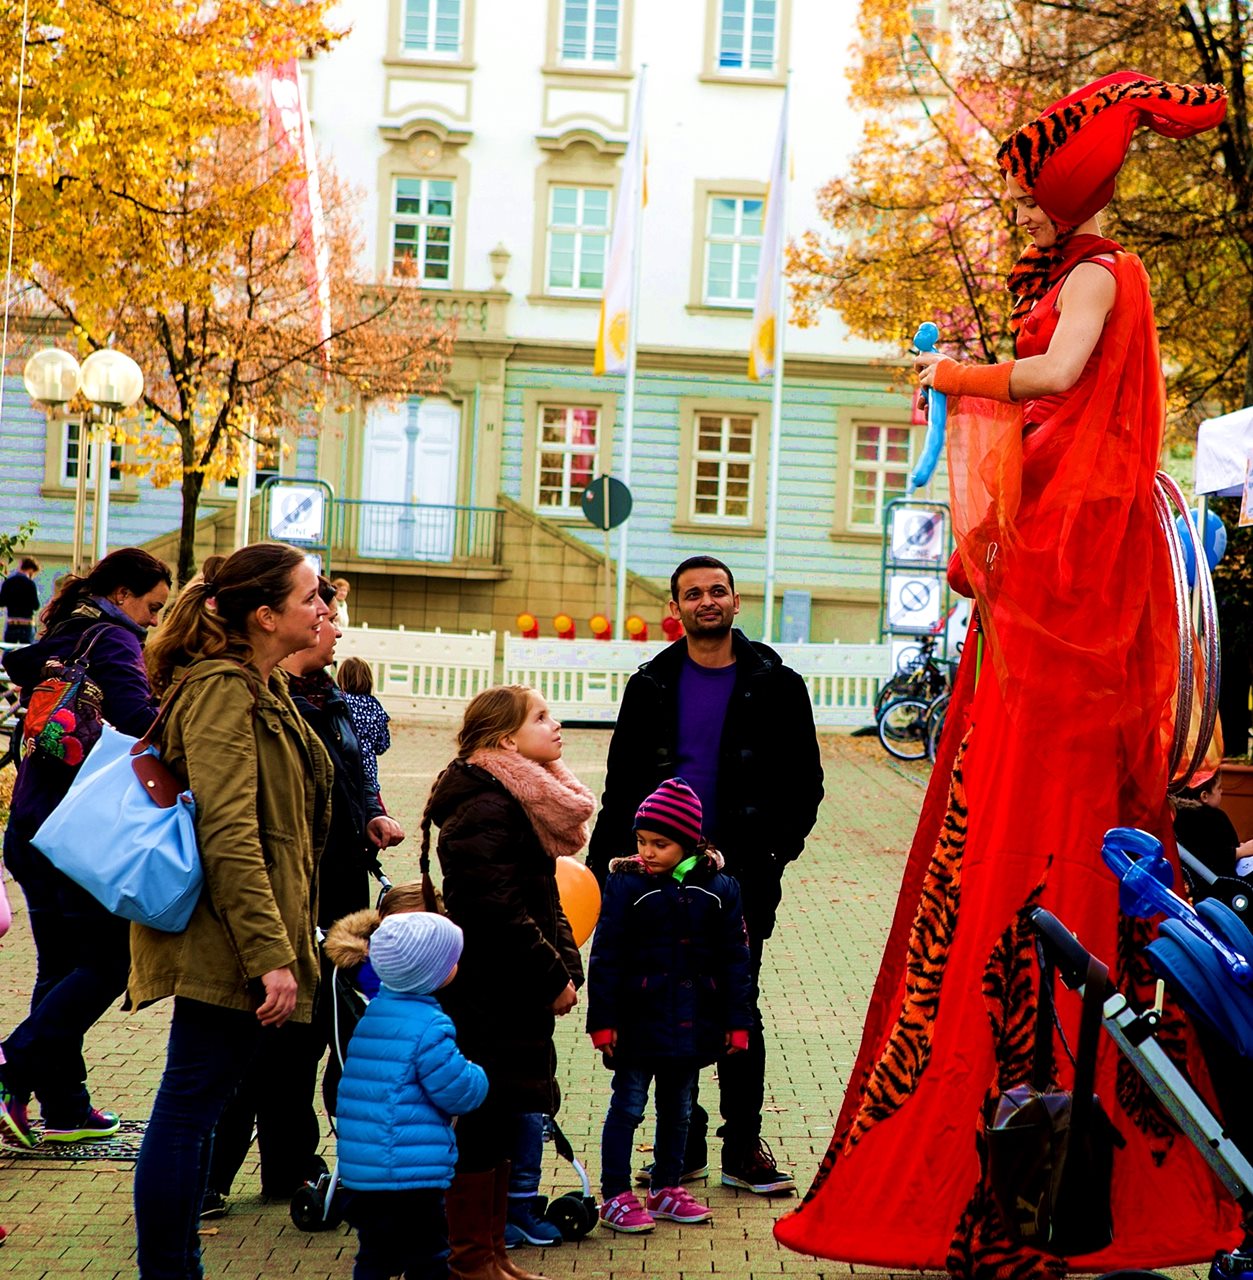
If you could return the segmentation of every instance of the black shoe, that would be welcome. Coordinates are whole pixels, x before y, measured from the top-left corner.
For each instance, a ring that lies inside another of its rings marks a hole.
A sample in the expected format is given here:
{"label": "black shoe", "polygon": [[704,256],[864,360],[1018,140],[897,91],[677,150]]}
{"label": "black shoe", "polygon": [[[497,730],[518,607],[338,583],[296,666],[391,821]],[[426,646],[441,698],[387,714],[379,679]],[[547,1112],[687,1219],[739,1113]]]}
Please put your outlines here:
{"label": "black shoe", "polygon": [[225,1216],[229,1208],[229,1202],[223,1194],[210,1188],[205,1192],[199,1216],[201,1220],[214,1219]]}
{"label": "black shoe", "polygon": [[722,1159],[722,1184],[738,1187],[760,1194],[790,1193],[796,1190],[792,1174],[778,1168],[770,1148],[764,1140],[757,1138],[746,1146],[735,1148],[724,1145]]}

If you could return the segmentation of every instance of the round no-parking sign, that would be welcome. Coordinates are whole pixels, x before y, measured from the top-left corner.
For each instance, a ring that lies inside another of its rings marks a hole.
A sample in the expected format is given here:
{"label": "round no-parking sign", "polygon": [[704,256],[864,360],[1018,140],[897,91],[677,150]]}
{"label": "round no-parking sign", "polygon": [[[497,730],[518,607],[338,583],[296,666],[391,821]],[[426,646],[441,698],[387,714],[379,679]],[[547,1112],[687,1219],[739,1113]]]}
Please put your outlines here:
{"label": "round no-parking sign", "polygon": [[900,573],[890,576],[888,583],[888,630],[927,632],[938,623],[941,611],[941,584],[939,578],[917,574]]}

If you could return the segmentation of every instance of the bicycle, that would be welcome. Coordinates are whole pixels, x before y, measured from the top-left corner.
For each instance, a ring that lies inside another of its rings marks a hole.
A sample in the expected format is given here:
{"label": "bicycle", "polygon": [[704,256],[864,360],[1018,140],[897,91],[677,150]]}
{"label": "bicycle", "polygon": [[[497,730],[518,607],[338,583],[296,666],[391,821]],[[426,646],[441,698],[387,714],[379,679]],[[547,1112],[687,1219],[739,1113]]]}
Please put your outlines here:
{"label": "bicycle", "polygon": [[950,703],[952,694],[950,689],[938,696],[928,707],[924,721],[924,729],[926,737],[926,753],[931,763],[935,762],[945,722],[946,713]]}
{"label": "bicycle", "polygon": [[929,702],[949,687],[948,664],[936,659],[934,655],[938,640],[932,633],[921,637],[916,656],[902,666],[880,689],[875,698],[874,713],[876,721],[880,720],[884,710],[890,702],[906,699],[913,699]]}

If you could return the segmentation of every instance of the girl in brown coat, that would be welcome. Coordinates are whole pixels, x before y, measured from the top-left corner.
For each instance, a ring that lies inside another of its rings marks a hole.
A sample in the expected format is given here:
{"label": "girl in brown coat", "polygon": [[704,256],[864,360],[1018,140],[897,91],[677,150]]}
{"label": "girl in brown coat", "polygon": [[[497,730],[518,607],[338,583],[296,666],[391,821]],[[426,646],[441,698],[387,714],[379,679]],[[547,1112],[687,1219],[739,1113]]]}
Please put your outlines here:
{"label": "girl in brown coat", "polygon": [[436,780],[423,820],[423,862],[427,854],[431,821],[440,828],[438,847],[446,912],[464,931],[465,945],[457,977],[439,996],[454,1022],[461,1052],[485,1069],[491,1087],[485,1104],[458,1121],[458,1173],[447,1195],[452,1275],[458,1280],[514,1280],[529,1276],[507,1256],[504,1243],[511,1150],[516,1117],[523,1113],[556,1113],[560,1101],[555,1077],[554,1018],[572,1011],[583,976],[579,955],[558,897],[554,858],[577,853],[584,847],[595,798],[562,763],[560,726],[536,691],[520,686],[503,686],[484,691],[469,704],[458,740],[458,756]]}
{"label": "girl in brown coat", "polygon": [[331,767],[326,753],[291,701],[278,661],[316,641],[326,610],[317,593],[317,576],[296,549],[275,544],[258,544],[206,561],[203,578],[187,585],[147,653],[155,689],[165,694],[166,711],[160,734],[162,757],[181,785],[192,790],[206,888],[185,932],[170,935],[133,925],[129,999],[136,1007],[173,995],[174,1006],[167,1062],[136,1167],[135,1213],[140,1280],[198,1280],[202,1275],[197,1229],[213,1128],[255,1051],[260,1027],[309,1020],[318,972],[313,930],[317,864],[328,816]]}

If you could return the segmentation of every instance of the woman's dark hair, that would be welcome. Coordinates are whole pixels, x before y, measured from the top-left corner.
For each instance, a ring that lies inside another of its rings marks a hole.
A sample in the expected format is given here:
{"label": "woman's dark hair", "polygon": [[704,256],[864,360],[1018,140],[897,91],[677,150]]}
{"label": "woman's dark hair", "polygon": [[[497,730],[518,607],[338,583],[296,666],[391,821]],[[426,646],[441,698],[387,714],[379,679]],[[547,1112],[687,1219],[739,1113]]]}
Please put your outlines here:
{"label": "woman's dark hair", "polygon": [[370,665],[359,657],[348,657],[339,663],[336,675],[339,688],[345,692],[357,695],[368,695],[372,693],[373,685],[373,674]]}
{"label": "woman's dark hair", "polygon": [[247,662],[253,657],[247,624],[252,613],[264,606],[280,610],[291,591],[293,572],[305,561],[302,553],[290,545],[264,542],[243,547],[228,557],[217,555],[206,558],[201,573],[184,587],[145,652],[154,690],[160,694],[169,686],[174,669],[200,659],[228,657]]}
{"label": "woman's dark hair", "polygon": [[57,590],[41,615],[45,627],[52,627],[67,618],[80,603],[92,597],[107,597],[120,588],[125,588],[135,595],[142,597],[161,583],[172,586],[173,580],[170,567],[140,547],[125,547],[104,556],[86,575],[67,574],[59,580]]}

